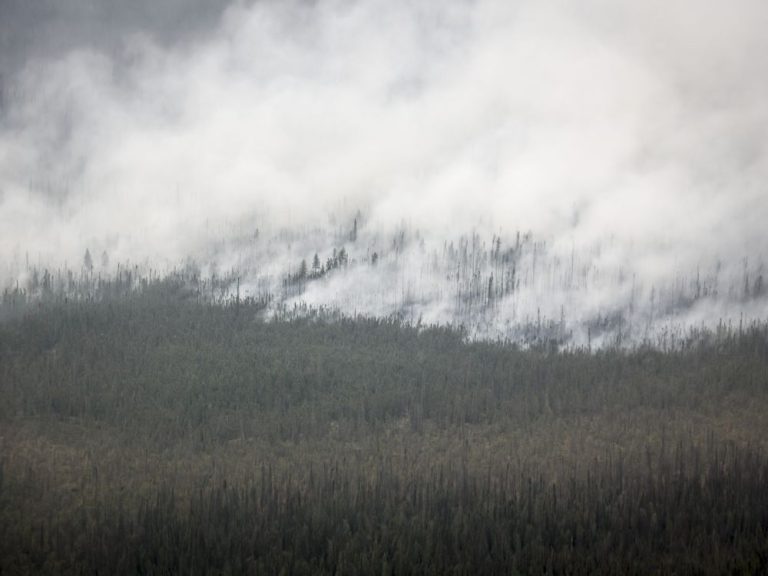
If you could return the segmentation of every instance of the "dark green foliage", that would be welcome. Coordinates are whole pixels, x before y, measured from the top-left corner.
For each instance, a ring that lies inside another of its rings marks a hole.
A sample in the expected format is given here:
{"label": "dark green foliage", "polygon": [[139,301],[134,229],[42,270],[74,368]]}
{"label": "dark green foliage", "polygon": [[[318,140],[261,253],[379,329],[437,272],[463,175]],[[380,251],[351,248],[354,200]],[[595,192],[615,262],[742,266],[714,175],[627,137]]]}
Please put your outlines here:
{"label": "dark green foliage", "polygon": [[129,510],[118,501],[53,522],[48,519],[10,523],[15,496],[30,488],[5,484],[0,503],[4,521],[0,530],[0,566],[10,573],[31,570],[50,573],[161,574],[341,574],[417,573],[422,574],[506,574],[510,573],[605,574],[677,573],[681,574],[764,573],[768,568],[768,461],[751,452],[733,449],[720,451],[711,445],[705,452],[680,447],[673,454],[656,456],[655,467],[640,472],[624,461],[597,464],[586,474],[557,484],[524,468],[486,475],[474,474],[457,464],[418,476],[394,470],[382,461],[371,476],[348,464],[334,462],[309,472],[308,479],[298,482],[292,473],[263,468],[254,479],[235,486],[225,483],[196,489],[188,505],[180,506],[172,487],[162,487]]}
{"label": "dark green foliage", "polygon": [[[501,574],[764,573],[768,567],[768,465],[763,445],[765,419],[749,411],[768,396],[768,332],[765,327],[697,334],[667,353],[649,349],[557,352],[546,345],[525,350],[497,343],[468,343],[459,331],[406,325],[394,320],[280,316],[276,321],[261,321],[262,303],[245,300],[221,307],[198,302],[181,284],[154,283],[126,296],[38,306],[0,325],[0,573],[195,574],[403,574]],[[592,440],[602,432],[613,446]],[[746,418],[743,432],[727,434]]]}
{"label": "dark green foliage", "polygon": [[768,338],[765,327],[755,327],[741,335],[699,336],[676,352],[664,353],[648,349],[631,352],[616,350],[555,352],[546,348],[526,350],[489,342],[465,343],[460,333],[444,328],[421,329],[392,320],[362,318],[328,321],[313,316],[264,322],[259,319],[260,305],[246,303],[229,307],[205,306],[185,299],[153,297],[151,293],[134,299],[55,306],[0,325],[0,379],[4,416],[11,419],[53,415],[103,421],[111,425],[138,427],[172,440],[185,436],[190,428],[223,435],[243,431],[229,416],[248,416],[246,434],[317,435],[332,421],[342,420],[370,430],[402,416],[427,419],[440,427],[508,420],[518,423],[548,416],[624,410],[642,406],[658,408],[711,403],[734,391],[768,392]]}

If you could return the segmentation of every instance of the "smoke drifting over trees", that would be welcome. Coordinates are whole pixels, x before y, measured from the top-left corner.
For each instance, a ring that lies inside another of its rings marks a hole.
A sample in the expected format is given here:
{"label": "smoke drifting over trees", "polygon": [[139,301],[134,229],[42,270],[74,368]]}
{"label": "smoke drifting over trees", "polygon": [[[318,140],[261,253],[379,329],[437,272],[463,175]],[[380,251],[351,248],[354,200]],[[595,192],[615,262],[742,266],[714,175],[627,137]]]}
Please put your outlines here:
{"label": "smoke drifting over trees", "polygon": [[[473,290],[493,303],[493,315],[474,306],[470,320],[485,334],[504,333],[504,321],[589,319],[637,306],[649,318],[659,298],[687,302],[685,323],[765,315],[759,282],[768,245],[764,224],[768,218],[766,130],[768,123],[767,7],[760,1],[643,3],[587,2],[462,2],[443,7],[424,2],[200,2],[194,5],[141,3],[130,10],[114,5],[2,3],[2,108],[0,126],[0,274],[6,286],[29,280],[29,269],[78,268],[85,252],[107,256],[106,276],[127,261],[166,271],[192,258],[202,267],[239,268],[244,287],[268,283],[274,293],[307,261],[307,281],[285,294],[288,304],[348,306],[370,313],[402,312],[404,305],[416,319],[467,321],[461,298]],[[515,249],[518,233],[531,236],[515,272],[523,290],[512,302],[491,244],[500,236],[504,251]],[[318,283],[309,264],[316,252],[324,261],[345,246],[351,263],[381,259],[378,266],[350,266]],[[461,249],[482,259],[467,263]]]}
{"label": "smoke drifting over trees", "polygon": [[0,0],[0,574],[681,574],[768,574],[768,189],[768,3],[764,0],[455,0],[135,0]]}

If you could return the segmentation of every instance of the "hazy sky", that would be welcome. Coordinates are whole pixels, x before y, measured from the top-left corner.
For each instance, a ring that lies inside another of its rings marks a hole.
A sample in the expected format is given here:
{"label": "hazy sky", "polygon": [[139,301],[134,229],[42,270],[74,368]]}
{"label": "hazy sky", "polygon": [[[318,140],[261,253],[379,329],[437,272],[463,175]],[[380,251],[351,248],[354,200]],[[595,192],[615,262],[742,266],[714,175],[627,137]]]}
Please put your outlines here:
{"label": "hazy sky", "polygon": [[332,212],[344,216],[363,209],[371,226],[383,228],[406,221],[437,238],[470,230],[530,230],[568,248],[610,238],[621,255],[651,269],[723,258],[762,258],[768,251],[768,34],[768,4],[764,0],[530,1],[479,0],[448,2],[410,0],[232,3],[210,0],[159,2],[0,0],[0,72],[3,76],[0,121],[0,261],[7,262],[26,252],[45,258],[79,258],[85,247],[108,250],[117,257],[177,259],[200,248],[211,226],[231,226],[254,217],[273,226],[324,226]]}

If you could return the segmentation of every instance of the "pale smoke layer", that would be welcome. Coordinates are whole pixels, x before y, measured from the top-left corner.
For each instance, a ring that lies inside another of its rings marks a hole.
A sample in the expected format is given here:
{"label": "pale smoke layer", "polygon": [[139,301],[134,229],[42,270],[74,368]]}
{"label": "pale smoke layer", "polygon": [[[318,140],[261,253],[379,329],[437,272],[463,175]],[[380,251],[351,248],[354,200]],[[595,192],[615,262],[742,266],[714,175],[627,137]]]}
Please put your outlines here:
{"label": "pale smoke layer", "polygon": [[[651,286],[667,285],[726,267],[729,287],[739,285],[748,268],[755,280],[768,250],[768,105],[768,4],[759,0],[642,2],[405,2],[270,3],[230,6],[214,29],[182,47],[166,46],[137,33],[124,37],[117,55],[82,49],[27,60],[23,72],[4,80],[0,132],[0,272],[6,280],[24,273],[27,264],[78,267],[86,248],[115,262],[129,259],[166,267],[191,256],[206,262],[219,237],[252,234],[258,227],[265,239],[278,231],[347,230],[357,209],[365,216],[365,234],[389,238],[403,224],[424,234],[427,254],[476,229],[487,244],[499,233],[510,246],[518,229],[546,242],[549,256],[567,261],[573,254],[605,276],[633,278],[650,302]],[[402,305],[411,276],[426,265],[414,251],[406,265],[358,268],[356,281],[313,283],[305,295],[311,303],[359,301],[360,311],[385,312]],[[493,304],[497,317],[560,319],[560,309],[572,309],[571,317],[629,306],[628,282],[595,282],[575,296],[560,283]],[[316,251],[327,252],[340,244],[331,240],[298,250],[294,244],[249,257],[273,279]],[[428,318],[456,318],[461,299],[429,282],[410,280],[414,291],[436,295],[423,313]],[[394,301],[364,299],[374,285],[404,284]],[[720,318],[723,303],[693,306],[695,318]],[[250,258],[243,252],[217,253],[216,260],[234,265]],[[750,304],[750,317],[763,317],[766,308]]]}

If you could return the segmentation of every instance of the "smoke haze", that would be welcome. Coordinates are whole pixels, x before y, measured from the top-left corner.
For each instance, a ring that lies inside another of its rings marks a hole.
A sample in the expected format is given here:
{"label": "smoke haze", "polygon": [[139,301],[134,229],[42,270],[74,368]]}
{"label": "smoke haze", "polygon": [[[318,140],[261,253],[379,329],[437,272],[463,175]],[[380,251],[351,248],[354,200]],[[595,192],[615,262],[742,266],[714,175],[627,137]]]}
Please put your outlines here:
{"label": "smoke haze", "polygon": [[[111,258],[170,266],[189,257],[235,265],[247,260],[273,280],[319,251],[324,260],[359,219],[359,239],[347,248],[353,260],[369,262],[373,251],[398,263],[390,275],[386,266],[357,268],[342,277],[308,286],[299,299],[314,304],[352,301],[368,312],[387,313],[402,305],[409,281],[425,305],[417,314],[438,321],[457,314],[444,293],[449,259],[435,265],[446,244],[477,232],[488,249],[495,235],[512,247],[518,230],[546,243],[553,276],[547,289],[532,278],[530,303],[520,296],[505,317],[531,316],[546,302],[550,319],[568,304],[587,316],[635,298],[621,277],[636,279],[635,286],[674,285],[675,278],[720,274],[720,293],[761,276],[768,238],[764,231],[768,215],[768,35],[768,5],[759,0],[643,2],[426,1],[197,3],[139,3],[137,9],[116,3],[27,3],[0,1],[2,90],[0,103],[0,274],[7,280],[19,276],[27,258],[41,265],[80,264],[85,249]],[[580,268],[612,277],[609,283],[585,281],[577,300],[560,289],[574,286],[554,271]],[[271,247],[221,250],[228,237],[255,237],[256,231]],[[419,231],[411,249],[388,250],[400,230]],[[375,306],[364,295],[389,284],[400,304],[381,296]],[[715,319],[723,314],[710,302],[693,316]],[[750,303],[749,315],[763,318],[765,305]],[[476,273],[491,274],[491,264],[484,261]],[[288,230],[295,240],[278,246]]]}

